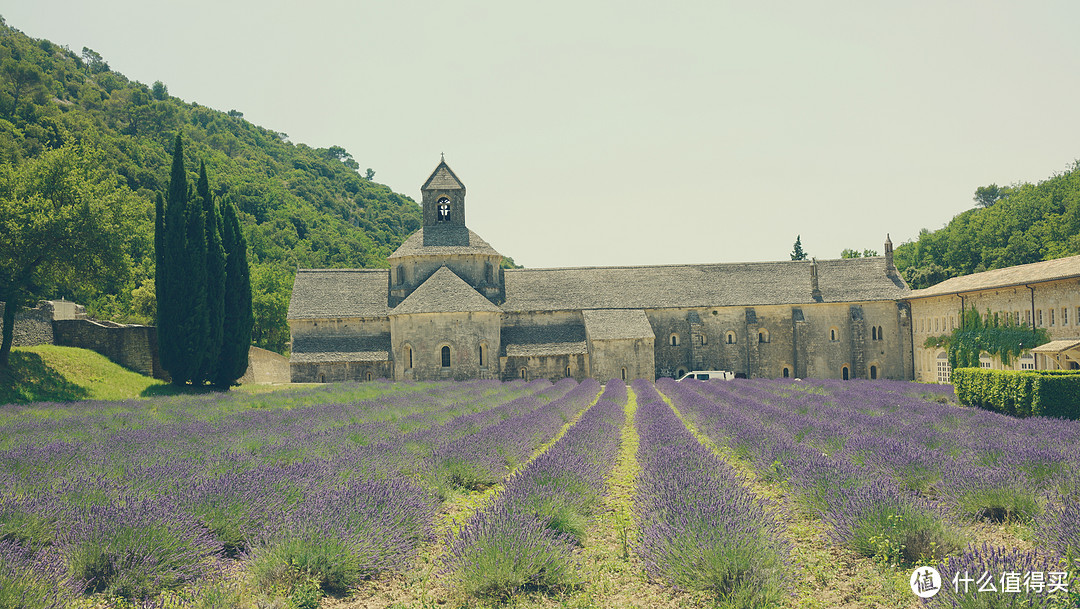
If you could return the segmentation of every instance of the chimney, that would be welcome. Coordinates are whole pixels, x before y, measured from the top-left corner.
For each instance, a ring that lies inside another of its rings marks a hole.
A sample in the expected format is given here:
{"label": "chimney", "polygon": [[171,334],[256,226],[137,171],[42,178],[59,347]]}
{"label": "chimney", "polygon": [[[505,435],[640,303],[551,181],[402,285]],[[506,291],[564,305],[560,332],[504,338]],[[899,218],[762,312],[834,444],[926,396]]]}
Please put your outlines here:
{"label": "chimney", "polygon": [[893,254],[893,245],[888,233],[886,239],[884,246],[884,252],[886,268],[886,275],[890,277],[896,277],[898,274],[894,263]]}
{"label": "chimney", "polygon": [[818,270],[816,262],[816,258],[811,258],[811,277],[812,299],[816,302],[822,302],[822,295],[819,287],[818,274]]}

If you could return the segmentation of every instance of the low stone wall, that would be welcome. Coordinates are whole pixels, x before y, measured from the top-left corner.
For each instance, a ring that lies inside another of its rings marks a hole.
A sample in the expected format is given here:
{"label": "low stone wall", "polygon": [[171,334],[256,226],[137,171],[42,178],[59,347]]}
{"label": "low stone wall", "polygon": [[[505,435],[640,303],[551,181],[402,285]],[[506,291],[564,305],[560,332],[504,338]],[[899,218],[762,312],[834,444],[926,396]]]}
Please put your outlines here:
{"label": "low stone wall", "polygon": [[[54,337],[52,315],[52,310],[46,303],[42,303],[33,309],[23,309],[17,312],[13,332],[13,347],[26,347],[54,343]],[[2,318],[5,306],[4,302],[0,304],[0,318]]]}
{"label": "low stone wall", "polygon": [[277,353],[252,346],[249,350],[249,364],[246,373],[239,380],[239,384],[260,384],[287,383],[291,382],[291,372],[288,358]]}
{"label": "low stone wall", "polygon": [[54,343],[58,345],[90,349],[125,367],[145,375],[167,380],[169,375],[161,368],[158,358],[156,328],[150,326],[126,325],[82,319],[58,320],[53,322],[54,336]]}

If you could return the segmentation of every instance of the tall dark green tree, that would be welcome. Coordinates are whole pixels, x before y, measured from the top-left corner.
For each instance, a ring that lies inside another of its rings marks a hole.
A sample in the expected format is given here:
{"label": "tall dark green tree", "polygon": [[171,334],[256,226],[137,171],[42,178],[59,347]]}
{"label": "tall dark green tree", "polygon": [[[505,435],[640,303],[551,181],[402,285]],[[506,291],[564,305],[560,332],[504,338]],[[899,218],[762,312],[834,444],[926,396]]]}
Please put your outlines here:
{"label": "tall dark green tree", "polygon": [[222,240],[225,252],[225,276],[223,337],[219,360],[212,383],[221,389],[232,384],[246,372],[248,365],[248,354],[251,341],[253,323],[251,282],[247,258],[247,244],[241,229],[235,207],[230,200],[222,203]]}
{"label": "tall dark green tree", "polygon": [[794,261],[795,260],[804,260],[807,258],[807,254],[804,251],[801,244],[801,235],[797,235],[793,250],[790,254],[790,259]]}
{"label": "tall dark green tree", "polygon": [[205,261],[206,275],[205,291],[206,295],[207,337],[206,351],[199,374],[199,380],[213,381],[216,377],[215,370],[219,362],[222,342],[226,272],[226,256],[222,243],[221,218],[209,186],[205,163],[200,163],[200,174],[196,190],[199,202],[201,203],[205,224],[206,257]]}
{"label": "tall dark green tree", "polygon": [[181,135],[175,137],[169,186],[163,210],[159,209],[159,216],[156,227],[155,243],[161,247],[156,257],[155,281],[157,305],[157,326],[159,357],[162,366],[177,383],[183,383],[181,365],[184,359],[184,352],[179,331],[180,319],[179,298],[184,289],[183,281],[184,271],[174,272],[174,269],[182,269],[185,262],[185,231],[188,190]]}

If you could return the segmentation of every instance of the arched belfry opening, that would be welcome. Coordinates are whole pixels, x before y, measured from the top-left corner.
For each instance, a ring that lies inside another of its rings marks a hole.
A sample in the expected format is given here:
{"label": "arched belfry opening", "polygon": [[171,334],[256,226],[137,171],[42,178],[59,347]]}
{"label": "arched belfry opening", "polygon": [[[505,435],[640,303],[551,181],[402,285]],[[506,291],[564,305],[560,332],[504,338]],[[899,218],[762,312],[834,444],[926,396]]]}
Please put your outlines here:
{"label": "arched belfry opening", "polygon": [[437,207],[436,222],[450,222],[451,218],[451,210],[450,199],[444,196],[437,199]]}
{"label": "arched belfry opening", "polygon": [[423,215],[423,224],[424,228],[465,227],[465,187],[445,161],[441,160],[439,164],[421,187]]}

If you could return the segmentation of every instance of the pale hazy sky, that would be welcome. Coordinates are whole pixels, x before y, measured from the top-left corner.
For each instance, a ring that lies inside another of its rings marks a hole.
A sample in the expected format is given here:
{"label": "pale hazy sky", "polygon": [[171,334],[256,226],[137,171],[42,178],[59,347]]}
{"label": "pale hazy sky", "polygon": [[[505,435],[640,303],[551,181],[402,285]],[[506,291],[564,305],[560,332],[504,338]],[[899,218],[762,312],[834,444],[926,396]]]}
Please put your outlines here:
{"label": "pale hazy sky", "polygon": [[0,0],[0,12],[10,25],[36,38],[98,51],[113,69],[145,84],[163,80],[172,95],[221,110],[240,109],[248,120],[314,147],[344,146],[380,182],[419,201],[419,187],[438,162],[440,151],[467,187],[467,223],[500,252],[529,267],[785,260],[798,233],[809,255],[834,259],[844,247],[881,249],[887,231],[897,245],[973,206],[977,186],[1042,180],[1069,167],[1080,155],[1080,3],[967,1],[685,2],[331,1]]}

